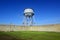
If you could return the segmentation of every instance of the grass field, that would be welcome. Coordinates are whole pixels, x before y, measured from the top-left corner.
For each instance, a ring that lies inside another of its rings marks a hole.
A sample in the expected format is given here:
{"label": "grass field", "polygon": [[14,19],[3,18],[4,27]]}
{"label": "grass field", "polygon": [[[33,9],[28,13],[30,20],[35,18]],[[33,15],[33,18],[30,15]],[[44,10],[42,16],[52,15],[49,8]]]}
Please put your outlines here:
{"label": "grass field", "polygon": [[60,40],[60,32],[43,32],[31,31],[17,31],[15,32],[0,32],[0,40]]}

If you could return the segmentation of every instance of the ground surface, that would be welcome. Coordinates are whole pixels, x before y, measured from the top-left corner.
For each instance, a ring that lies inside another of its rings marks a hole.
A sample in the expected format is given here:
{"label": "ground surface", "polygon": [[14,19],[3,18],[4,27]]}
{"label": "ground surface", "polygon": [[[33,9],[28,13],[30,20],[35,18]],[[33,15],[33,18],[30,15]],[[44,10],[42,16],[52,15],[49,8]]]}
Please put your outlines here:
{"label": "ground surface", "polygon": [[19,31],[21,32],[18,31],[16,32],[0,32],[0,40],[60,40],[60,32],[40,32],[34,31],[36,32],[30,31]]}

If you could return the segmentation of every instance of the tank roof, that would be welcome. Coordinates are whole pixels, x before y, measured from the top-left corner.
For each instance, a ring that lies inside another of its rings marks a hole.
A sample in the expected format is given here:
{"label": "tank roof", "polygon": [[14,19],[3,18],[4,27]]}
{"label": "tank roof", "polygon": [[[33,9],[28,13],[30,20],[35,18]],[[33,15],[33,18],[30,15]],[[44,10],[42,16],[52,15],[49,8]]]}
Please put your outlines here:
{"label": "tank roof", "polygon": [[24,10],[24,13],[34,13],[33,9],[29,8],[28,8]]}

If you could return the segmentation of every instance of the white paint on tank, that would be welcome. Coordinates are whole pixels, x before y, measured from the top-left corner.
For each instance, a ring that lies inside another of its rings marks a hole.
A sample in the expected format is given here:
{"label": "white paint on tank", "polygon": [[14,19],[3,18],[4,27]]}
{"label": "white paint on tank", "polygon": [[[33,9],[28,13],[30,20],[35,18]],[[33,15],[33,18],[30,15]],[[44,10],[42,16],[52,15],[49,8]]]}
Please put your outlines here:
{"label": "white paint on tank", "polygon": [[24,13],[34,13],[33,10],[34,9],[28,8],[24,10]]}

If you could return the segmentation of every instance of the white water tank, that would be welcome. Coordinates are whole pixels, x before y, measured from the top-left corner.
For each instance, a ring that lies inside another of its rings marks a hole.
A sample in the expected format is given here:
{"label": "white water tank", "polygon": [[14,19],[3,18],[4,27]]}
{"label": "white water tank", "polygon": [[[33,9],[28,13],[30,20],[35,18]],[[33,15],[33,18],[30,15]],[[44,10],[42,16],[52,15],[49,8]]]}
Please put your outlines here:
{"label": "white water tank", "polygon": [[27,16],[33,16],[34,14],[34,13],[33,9],[29,8],[28,8],[24,10],[24,15]]}

